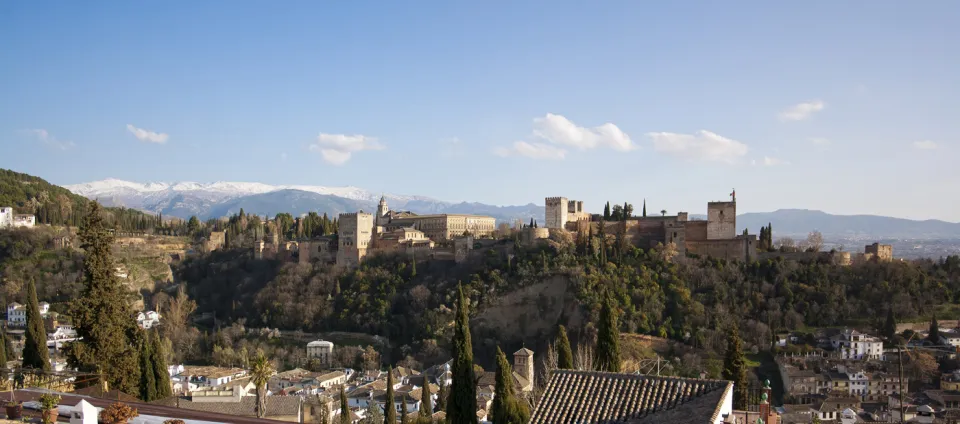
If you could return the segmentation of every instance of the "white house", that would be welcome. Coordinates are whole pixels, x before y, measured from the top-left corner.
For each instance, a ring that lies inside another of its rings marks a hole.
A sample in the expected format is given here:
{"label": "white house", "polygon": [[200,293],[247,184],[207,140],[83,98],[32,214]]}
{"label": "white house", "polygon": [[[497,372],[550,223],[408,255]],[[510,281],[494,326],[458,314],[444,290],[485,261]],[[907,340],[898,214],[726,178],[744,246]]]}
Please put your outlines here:
{"label": "white house", "polygon": [[48,349],[55,351],[60,351],[65,343],[77,340],[78,336],[76,330],[70,325],[60,325],[52,332],[47,334],[47,343]]}
{"label": "white house", "polygon": [[883,347],[882,342],[879,338],[862,333],[855,330],[846,330],[842,333],[831,338],[831,344],[834,349],[838,351],[841,359],[851,359],[855,360],[866,359],[881,359],[883,352]]}
{"label": "white house", "polygon": [[26,214],[14,214],[12,207],[0,207],[0,228],[19,228],[17,227],[31,228],[35,226],[36,219],[34,215]]}
{"label": "white house", "polygon": [[330,364],[330,360],[333,352],[334,346],[332,342],[322,340],[318,340],[307,343],[307,358],[317,358],[323,364]]}
{"label": "white house", "polygon": [[159,324],[160,323],[161,315],[154,311],[147,311],[145,312],[139,312],[136,317],[137,325],[141,328],[145,329],[149,329]]}
{"label": "white house", "polygon": [[960,346],[960,332],[956,329],[939,329],[940,339],[940,344],[945,345],[950,345],[956,347]]}
{"label": "white house", "polygon": [[16,327],[21,327],[26,326],[26,307],[23,305],[15,302],[8,304],[7,317],[8,325]]}
{"label": "white house", "polygon": [[846,372],[849,379],[849,394],[862,397],[868,394],[869,388],[869,377],[862,371],[855,372]]}

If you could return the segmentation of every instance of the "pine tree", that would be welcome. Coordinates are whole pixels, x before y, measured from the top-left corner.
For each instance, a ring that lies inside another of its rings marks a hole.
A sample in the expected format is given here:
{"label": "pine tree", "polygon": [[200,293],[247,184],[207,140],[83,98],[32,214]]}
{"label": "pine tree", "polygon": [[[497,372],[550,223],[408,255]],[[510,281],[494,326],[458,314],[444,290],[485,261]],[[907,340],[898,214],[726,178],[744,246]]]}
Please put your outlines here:
{"label": "pine tree", "polygon": [[346,394],[345,393],[344,386],[341,386],[340,393],[340,424],[351,424],[351,415]]}
{"label": "pine tree", "polygon": [[157,399],[156,384],[154,370],[154,366],[152,362],[153,356],[151,352],[152,345],[149,341],[145,333],[142,338],[139,355],[140,371],[139,398],[145,402],[151,402]]}
{"label": "pine tree", "polygon": [[424,377],[424,385],[422,389],[421,404],[419,412],[420,417],[428,419],[432,416],[433,412],[433,403],[431,389],[429,381]]}
{"label": "pine tree", "polygon": [[166,360],[165,359],[162,337],[156,329],[147,333],[150,334],[151,349],[154,379],[156,386],[156,399],[164,399],[172,396],[172,386]]}
{"label": "pine tree", "polygon": [[393,371],[392,367],[388,369],[386,396],[384,411],[384,422],[387,423],[392,424],[396,423],[397,418],[394,399],[394,387]]}
{"label": "pine tree", "polygon": [[939,325],[935,314],[934,314],[931,321],[929,329],[928,334],[927,340],[934,344],[939,344],[940,342]]}
{"label": "pine tree", "polygon": [[620,372],[621,362],[620,364],[619,329],[616,313],[611,296],[607,295],[604,300],[599,319],[594,363],[598,371],[616,372]]}
{"label": "pine tree", "polygon": [[46,371],[50,370],[49,355],[46,342],[47,338],[42,316],[39,309],[34,281],[31,279],[27,285],[25,297],[27,325],[24,345],[22,353],[23,361],[23,367],[28,368],[40,369]]}
{"label": "pine tree", "polygon": [[139,371],[136,338],[138,330],[128,301],[132,294],[122,285],[114,274],[111,252],[112,234],[105,228],[100,205],[93,201],[79,232],[80,245],[85,252],[83,267],[84,289],[79,297],[71,303],[71,315],[79,340],[71,343],[65,348],[69,366],[84,372],[101,374],[108,389],[115,389],[128,394],[138,393]]}
{"label": "pine tree", "polygon": [[609,204],[609,200],[605,205],[603,213],[603,221],[607,221],[610,219],[611,215],[610,202]]}
{"label": "pine tree", "polygon": [[514,390],[514,382],[512,374],[512,369],[504,354],[498,346],[497,351],[497,370],[495,378],[495,392],[492,406],[491,407],[492,415],[492,422],[498,424],[524,424],[530,419],[530,411],[526,404],[517,399]]}
{"label": "pine tree", "polygon": [[565,327],[560,325],[556,342],[557,358],[557,369],[574,369],[572,350]]}
{"label": "pine tree", "polygon": [[448,422],[462,424],[477,424],[476,407],[477,394],[476,389],[476,382],[473,359],[472,344],[469,325],[468,302],[464,294],[462,286],[458,285],[458,294],[457,311],[453,344],[453,358],[452,369],[453,379],[446,410],[446,418]]}
{"label": "pine tree", "polygon": [[728,335],[728,345],[724,360],[723,379],[733,381],[734,385],[734,409],[741,410],[745,410],[747,406],[747,396],[748,392],[747,381],[747,370],[744,356],[742,348],[742,342],[738,329],[735,325],[730,327]]}
{"label": "pine tree", "polygon": [[896,334],[896,322],[893,311],[891,306],[888,310],[888,314],[883,329],[883,336],[887,338],[888,340],[893,338]]}

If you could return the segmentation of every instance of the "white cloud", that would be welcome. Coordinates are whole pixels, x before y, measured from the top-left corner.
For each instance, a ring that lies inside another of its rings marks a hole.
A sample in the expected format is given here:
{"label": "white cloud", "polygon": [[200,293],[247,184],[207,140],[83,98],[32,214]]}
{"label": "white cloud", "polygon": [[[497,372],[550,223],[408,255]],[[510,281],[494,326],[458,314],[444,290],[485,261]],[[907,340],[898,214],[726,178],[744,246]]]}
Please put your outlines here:
{"label": "white cloud", "polygon": [[510,148],[504,147],[499,147],[494,150],[495,154],[502,157],[517,156],[523,156],[535,159],[554,160],[561,160],[565,158],[566,152],[564,149],[545,143],[531,143],[524,141],[515,141]]}
{"label": "white cloud", "polygon": [[825,103],[819,100],[815,100],[813,101],[805,102],[795,105],[780,113],[779,117],[781,121],[796,121],[805,120],[815,113],[825,109]]}
{"label": "white cloud", "polygon": [[827,146],[831,144],[831,140],[824,138],[815,137],[809,139],[810,142],[816,145],[823,146]]}
{"label": "white cloud", "polygon": [[320,152],[324,160],[330,164],[341,165],[350,160],[354,152],[358,152],[366,150],[381,150],[385,148],[376,138],[363,135],[332,134],[320,133],[317,138],[315,143],[309,145],[309,151]]}
{"label": "white cloud", "polygon": [[930,140],[924,140],[922,141],[914,141],[911,145],[915,148],[923,150],[933,150],[939,147],[936,143]]}
{"label": "white cloud", "polygon": [[789,164],[789,163],[780,159],[771,157],[765,156],[762,162],[764,166],[769,166],[767,167],[773,166],[784,165]]}
{"label": "white cloud", "polygon": [[549,113],[546,116],[534,119],[534,136],[556,144],[573,147],[583,150],[592,149],[598,147],[607,147],[620,151],[628,151],[636,148],[628,135],[615,125],[611,123],[606,123],[597,127],[589,128],[578,126],[563,116]]}
{"label": "white cloud", "polygon": [[494,149],[494,153],[500,156],[518,155],[538,159],[560,160],[565,158],[567,150],[560,146],[571,147],[580,150],[588,150],[604,147],[623,152],[633,150],[637,147],[626,133],[612,123],[608,123],[592,128],[578,126],[565,117],[557,114],[548,113],[543,117],[533,118],[533,133],[527,140],[514,142],[510,147],[498,147]]}
{"label": "white cloud", "polygon": [[646,135],[652,139],[655,151],[684,158],[697,160],[730,163],[734,163],[740,158],[746,155],[749,149],[747,145],[741,142],[727,138],[706,130],[700,130],[693,134],[684,134],[665,132],[653,132]]}
{"label": "white cloud", "polygon": [[66,150],[76,146],[74,142],[70,141],[62,141],[53,136],[45,129],[27,129],[19,131],[23,134],[29,137],[34,138],[46,145],[61,150]]}
{"label": "white cloud", "polygon": [[135,136],[140,141],[162,144],[166,142],[169,136],[165,133],[160,133],[136,127],[131,124],[126,125],[127,130]]}

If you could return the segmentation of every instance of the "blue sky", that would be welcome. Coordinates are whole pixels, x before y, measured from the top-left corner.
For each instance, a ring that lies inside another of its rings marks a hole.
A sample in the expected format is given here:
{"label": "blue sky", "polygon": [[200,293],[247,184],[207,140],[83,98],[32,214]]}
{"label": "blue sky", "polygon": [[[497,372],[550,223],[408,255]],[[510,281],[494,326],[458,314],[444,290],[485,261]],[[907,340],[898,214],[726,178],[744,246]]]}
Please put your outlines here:
{"label": "blue sky", "polygon": [[352,185],[371,190],[500,204],[539,203],[548,195],[583,199],[590,210],[599,211],[604,201],[641,203],[645,197],[649,208],[704,213],[707,200],[722,200],[736,187],[740,212],[794,208],[960,221],[960,170],[955,163],[960,122],[960,26],[960,1],[843,1],[773,2],[744,0],[733,2],[550,1],[287,2],[78,2],[0,1],[0,166],[37,175],[62,185],[114,177],[134,181],[252,181],[275,184]]}

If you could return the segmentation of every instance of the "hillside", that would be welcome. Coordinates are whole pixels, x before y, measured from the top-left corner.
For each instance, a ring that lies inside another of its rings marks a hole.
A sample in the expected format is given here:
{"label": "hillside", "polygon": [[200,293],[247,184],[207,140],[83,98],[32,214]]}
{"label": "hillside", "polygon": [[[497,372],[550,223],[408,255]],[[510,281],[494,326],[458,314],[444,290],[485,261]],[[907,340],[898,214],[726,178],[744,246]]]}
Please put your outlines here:
{"label": "hillside", "polygon": [[940,239],[960,238],[960,223],[953,223],[937,220],[925,220],[921,221],[873,215],[835,215],[816,210],[794,209],[782,209],[773,212],[759,213],[745,213],[738,216],[738,226],[741,231],[746,228],[752,233],[758,233],[761,227],[771,222],[776,236],[798,236],[805,235],[814,230],[820,231],[826,238],[853,238],[862,237],[885,238]]}
{"label": "hillside", "polygon": [[[36,215],[37,223],[44,224],[78,226],[91,201],[60,186],[53,185],[41,178],[5,169],[0,169],[0,206],[12,206],[17,213],[27,213]],[[105,210],[109,215],[109,221],[122,229],[135,230],[144,230],[152,227],[159,221],[157,217],[132,209],[112,207]]]}

